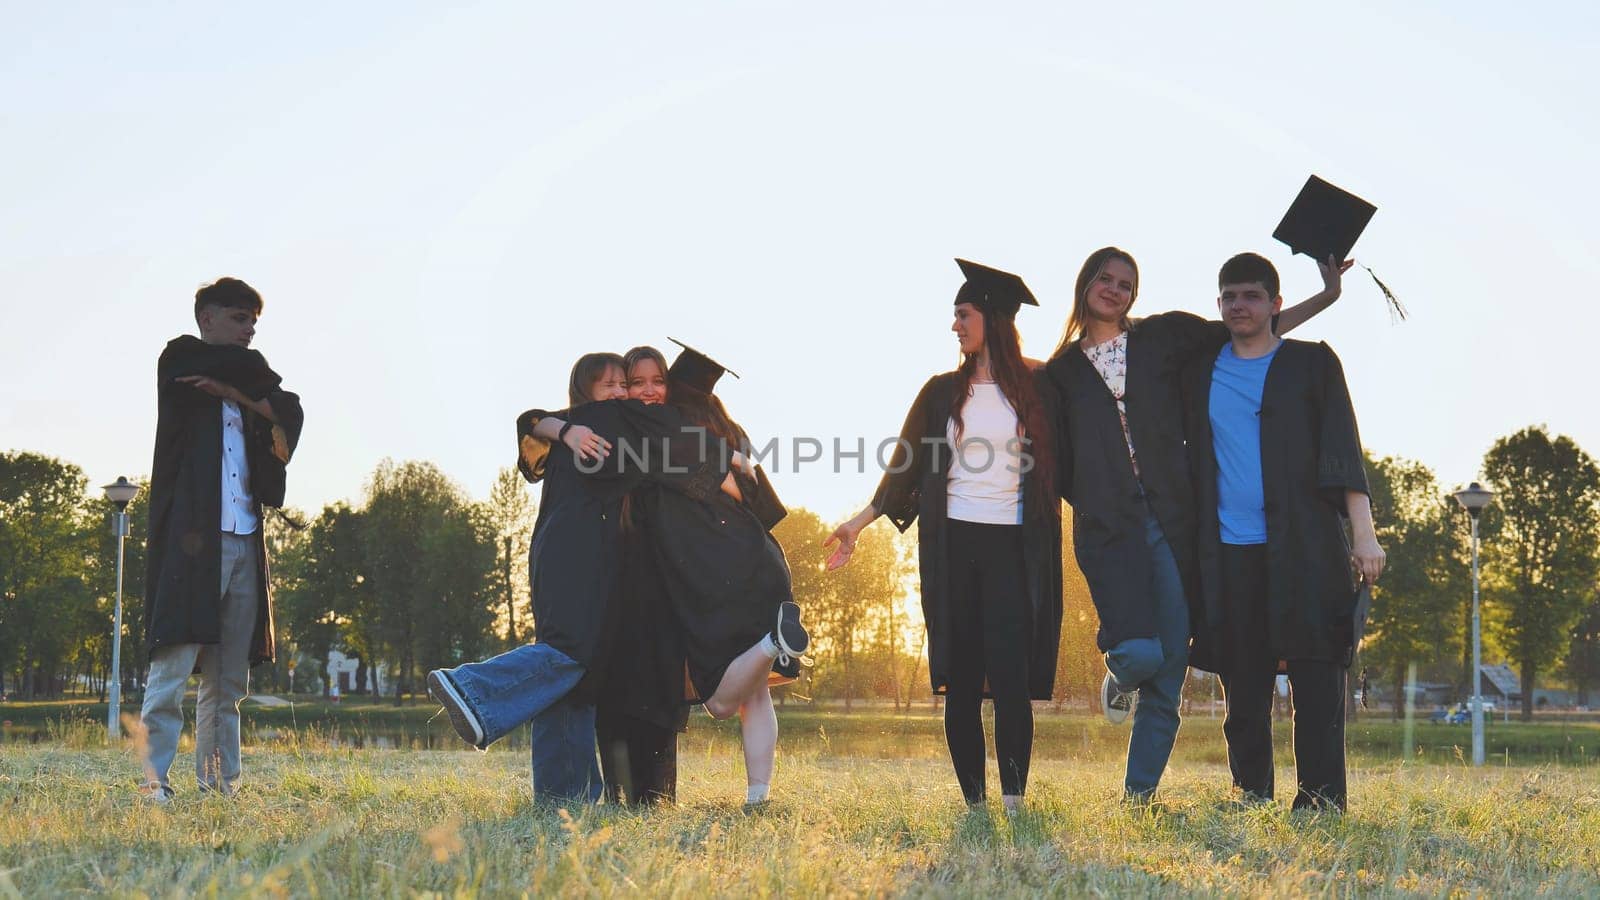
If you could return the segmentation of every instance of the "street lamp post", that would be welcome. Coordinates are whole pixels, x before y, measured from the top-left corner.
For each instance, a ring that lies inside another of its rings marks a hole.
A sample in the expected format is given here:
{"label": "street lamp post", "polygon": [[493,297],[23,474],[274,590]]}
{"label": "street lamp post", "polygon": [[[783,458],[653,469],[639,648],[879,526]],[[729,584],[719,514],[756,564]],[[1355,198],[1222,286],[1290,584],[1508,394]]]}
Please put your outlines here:
{"label": "street lamp post", "polygon": [[120,475],[116,482],[103,487],[104,496],[117,507],[113,517],[113,533],[117,540],[116,594],[112,643],[112,659],[109,691],[108,728],[108,742],[115,743],[119,734],[121,672],[120,665],[120,651],[122,626],[124,547],[129,530],[126,508],[139,492],[139,486],[128,481],[126,477]]}
{"label": "street lamp post", "polygon": [[1479,577],[1479,520],[1481,512],[1493,499],[1493,491],[1484,488],[1477,482],[1472,482],[1469,487],[1455,491],[1454,498],[1469,515],[1471,527],[1472,601],[1472,683],[1471,706],[1472,738],[1472,761],[1474,766],[1483,766],[1485,757],[1483,710],[1481,692],[1481,645]]}

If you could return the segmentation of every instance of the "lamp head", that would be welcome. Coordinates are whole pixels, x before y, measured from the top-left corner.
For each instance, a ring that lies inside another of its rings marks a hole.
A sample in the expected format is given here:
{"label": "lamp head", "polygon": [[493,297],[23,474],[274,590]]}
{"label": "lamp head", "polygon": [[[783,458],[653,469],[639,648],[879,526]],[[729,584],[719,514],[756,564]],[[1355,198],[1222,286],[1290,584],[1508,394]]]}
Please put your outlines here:
{"label": "lamp head", "polygon": [[1472,482],[1468,487],[1457,490],[1453,496],[1462,508],[1466,510],[1471,517],[1475,519],[1479,516],[1483,509],[1489,505],[1494,496],[1494,492],[1481,486],[1479,482]]}
{"label": "lamp head", "polygon": [[128,505],[137,495],[140,489],[138,485],[130,482],[125,476],[119,476],[116,482],[103,487],[104,497],[116,506],[118,512],[125,512]]}

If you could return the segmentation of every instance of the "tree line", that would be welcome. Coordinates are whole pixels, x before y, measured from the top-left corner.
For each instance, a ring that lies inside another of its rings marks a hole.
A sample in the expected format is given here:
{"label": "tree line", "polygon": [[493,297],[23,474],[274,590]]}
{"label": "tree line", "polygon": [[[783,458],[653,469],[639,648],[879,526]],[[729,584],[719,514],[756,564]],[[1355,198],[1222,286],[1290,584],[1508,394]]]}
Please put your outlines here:
{"label": "tree line", "polygon": [[[384,462],[368,478],[360,504],[330,503],[318,515],[265,518],[281,648],[279,663],[253,673],[256,690],[329,690],[332,678],[323,665],[334,648],[360,659],[354,690],[371,692],[379,664],[395,703],[420,692],[426,670],[484,656],[532,639],[534,625],[527,589],[526,556],[537,508],[531,491],[513,469],[499,471],[485,500],[477,501],[430,462]],[[1558,675],[1587,703],[1600,676],[1600,466],[1574,442],[1537,425],[1497,440],[1483,459],[1482,480],[1498,494],[1481,519],[1485,659],[1510,659],[1521,676],[1523,715],[1532,716],[1534,685]],[[0,453],[0,694],[25,699],[106,691],[116,550],[107,522],[111,509],[71,462],[33,453]],[[814,633],[814,667],[786,694],[842,701],[890,701],[898,709],[928,695],[925,639],[917,597],[915,534],[880,525],[863,533],[850,567],[825,574],[822,543],[832,526],[810,510],[796,507],[773,531],[789,559],[796,593]],[[1470,569],[1466,517],[1430,469],[1413,459],[1368,457],[1374,511],[1390,564],[1374,595],[1368,634],[1359,662],[1392,692],[1397,710],[1408,667],[1416,664],[1420,678],[1456,685],[1461,697],[1470,692]],[[1058,702],[1091,700],[1102,670],[1094,640],[1098,622],[1085,583],[1073,560],[1068,527],[1064,557],[1064,617],[1056,687]],[[145,509],[143,493],[131,506],[124,586],[123,681],[137,687],[148,664],[143,651]]]}

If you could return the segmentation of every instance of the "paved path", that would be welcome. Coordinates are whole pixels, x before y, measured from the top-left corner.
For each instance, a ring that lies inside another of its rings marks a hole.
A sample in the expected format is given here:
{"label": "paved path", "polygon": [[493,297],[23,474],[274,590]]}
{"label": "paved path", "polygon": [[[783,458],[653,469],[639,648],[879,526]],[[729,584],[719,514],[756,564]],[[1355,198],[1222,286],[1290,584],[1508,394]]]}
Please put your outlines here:
{"label": "paved path", "polygon": [[292,706],[291,702],[282,698],[273,695],[255,694],[248,697],[247,699],[263,706],[270,707],[283,707]]}

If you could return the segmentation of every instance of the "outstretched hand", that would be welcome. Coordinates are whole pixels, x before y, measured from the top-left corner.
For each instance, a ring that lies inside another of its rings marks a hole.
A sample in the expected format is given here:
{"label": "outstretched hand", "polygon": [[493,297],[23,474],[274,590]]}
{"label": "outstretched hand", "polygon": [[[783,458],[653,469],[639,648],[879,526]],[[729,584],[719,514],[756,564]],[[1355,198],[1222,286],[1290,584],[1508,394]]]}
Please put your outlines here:
{"label": "outstretched hand", "polygon": [[826,561],[825,571],[833,571],[849,563],[859,534],[876,516],[874,511],[870,507],[837,527],[823,543],[824,549],[837,544],[838,546]]}
{"label": "outstretched hand", "polygon": [[825,570],[831,572],[849,563],[854,549],[857,533],[849,528],[849,522],[836,528],[823,544],[824,549],[837,545],[826,561]]}

